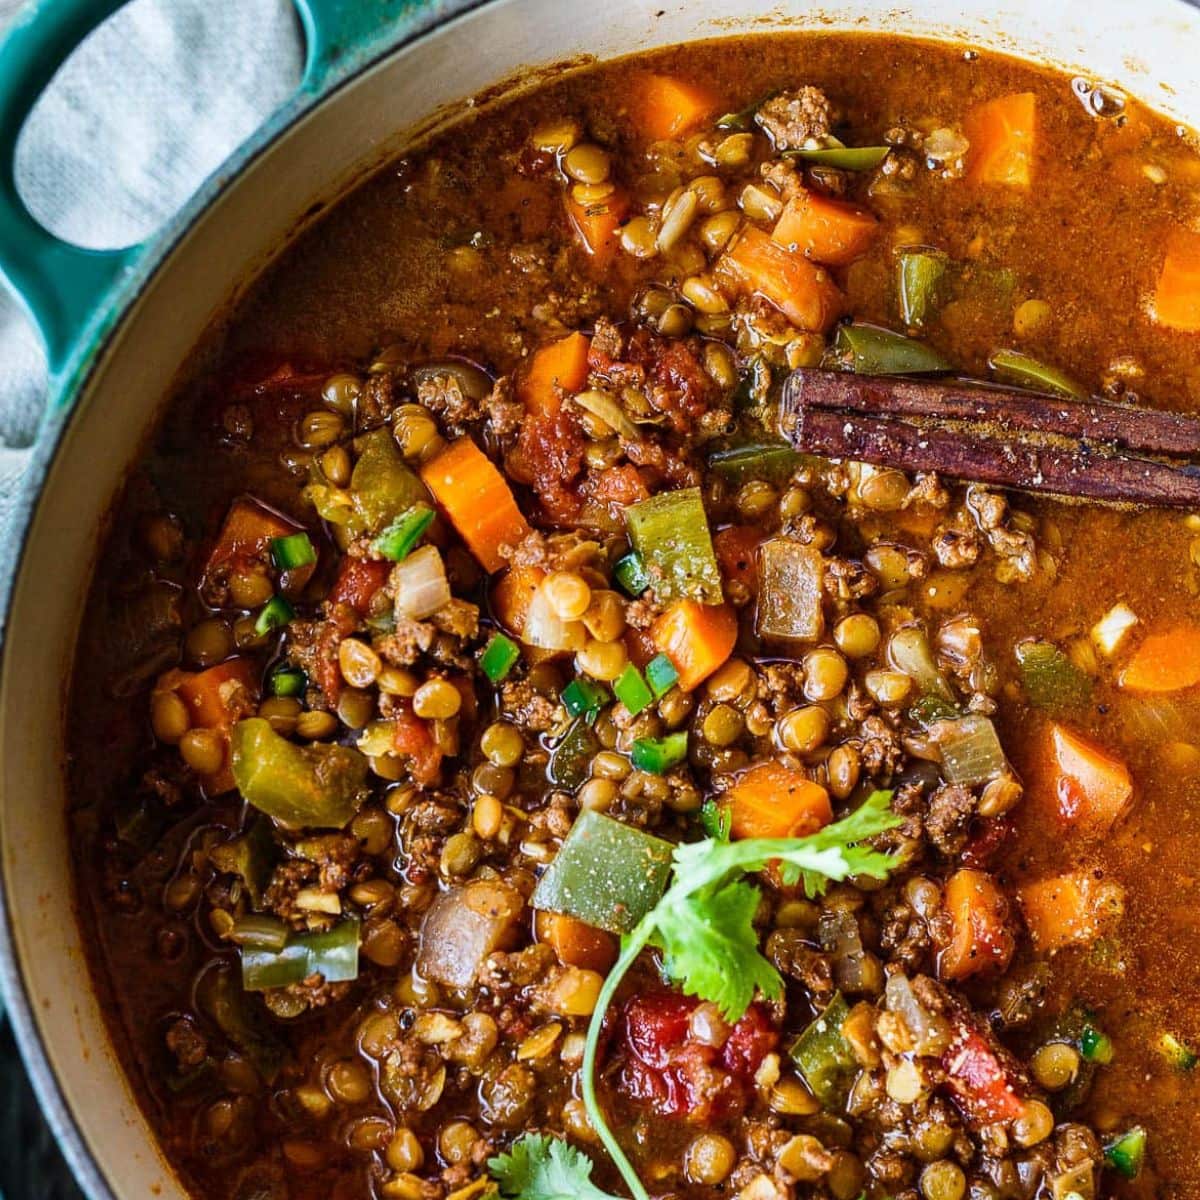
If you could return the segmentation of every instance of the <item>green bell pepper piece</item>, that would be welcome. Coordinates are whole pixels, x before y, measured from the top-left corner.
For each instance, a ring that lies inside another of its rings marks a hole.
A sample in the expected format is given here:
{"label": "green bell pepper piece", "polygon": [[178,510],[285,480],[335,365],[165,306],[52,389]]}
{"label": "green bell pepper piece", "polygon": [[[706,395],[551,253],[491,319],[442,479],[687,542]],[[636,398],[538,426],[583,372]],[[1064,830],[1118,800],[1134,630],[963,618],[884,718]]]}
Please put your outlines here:
{"label": "green bell pepper piece", "polygon": [[630,538],[645,567],[647,575],[659,599],[666,602],[686,598],[709,604],[720,604],[723,598],[720,572],[715,556],[699,487],[661,493],[629,507],[625,514]]}
{"label": "green bell pepper piece", "polygon": [[520,649],[514,641],[503,633],[497,633],[491,639],[479,659],[480,668],[491,682],[499,683],[507,676],[520,658]]}
{"label": "green bell pepper piece", "polygon": [[881,164],[891,150],[891,146],[857,147],[834,146],[825,148],[788,150],[783,152],[783,157],[796,158],[815,165],[824,165],[840,169],[854,171],[863,171],[873,169]]}
{"label": "green bell pepper piece", "polygon": [[215,963],[202,972],[196,983],[195,996],[198,1009],[212,1021],[226,1039],[249,1059],[268,1086],[275,1081],[286,1057],[286,1048],[262,1023],[248,1007],[244,991],[239,985],[231,966],[226,963]]}
{"label": "green bell pepper piece", "polygon": [[863,323],[841,325],[837,331],[832,349],[834,360],[856,373],[887,375],[922,374],[945,372],[953,369],[949,361],[926,343],[904,336],[886,328]]}
{"label": "green bell pepper piece", "polygon": [[256,634],[261,637],[265,636],[287,625],[293,618],[295,614],[291,605],[283,597],[276,595],[271,598],[260,611],[255,621],[254,629]]}
{"label": "green bell pepper piece", "polygon": [[547,771],[550,781],[557,787],[573,790],[581,785],[588,777],[588,769],[591,758],[601,747],[598,739],[591,728],[597,710],[588,710],[576,718],[552,751]]}
{"label": "green bell pepper piece", "polygon": [[1143,1167],[1147,1142],[1147,1132],[1142,1126],[1135,1126],[1104,1146],[1104,1155],[1106,1163],[1126,1179],[1131,1180],[1137,1177]]}
{"label": "green bell pepper piece", "polygon": [[304,671],[298,668],[289,666],[280,666],[272,671],[268,679],[268,688],[273,696],[280,697],[302,696],[307,686],[307,677]]}
{"label": "green bell pepper piece", "polygon": [[429,505],[418,503],[394,519],[372,543],[374,551],[390,561],[402,562],[416,546],[433,521],[435,514]]}
{"label": "green bell pepper piece", "polygon": [[1165,1032],[1159,1039],[1159,1049],[1168,1063],[1176,1070],[1182,1072],[1191,1072],[1200,1062],[1200,1058],[1194,1050],[1171,1033]]}
{"label": "green bell pepper piece", "polygon": [[1080,1053],[1086,1061],[1099,1065],[1107,1065],[1113,1061],[1115,1051],[1111,1039],[1107,1034],[1089,1022],[1084,1025],[1078,1037]]}
{"label": "green bell pepper piece", "polygon": [[348,490],[330,484],[315,459],[304,495],[314,506],[321,517],[333,524],[344,526],[351,535],[380,534],[392,522],[417,505],[430,505],[430,495],[417,475],[405,462],[389,429],[385,427],[368,432],[359,439],[359,456],[355,464]]}
{"label": "green bell pepper piece", "polygon": [[319,975],[328,983],[352,981],[358,977],[359,967],[360,925],[356,919],[348,919],[323,932],[290,936],[283,947],[277,950],[248,944],[243,946],[241,954],[243,988],[248,991],[262,991],[298,983],[314,975]]}
{"label": "green bell pepper piece", "polygon": [[671,661],[665,654],[661,653],[654,656],[647,664],[645,670],[645,678],[656,699],[661,699],[678,681],[680,675]]}
{"label": "green bell pepper piece", "polygon": [[849,1015],[849,1006],[841,994],[837,993],[823,1012],[801,1034],[790,1050],[790,1056],[814,1096],[827,1109],[840,1109],[845,1105],[850,1089],[859,1070],[859,1065],[851,1047],[842,1034],[842,1028]]}
{"label": "green bell pepper piece", "polygon": [[349,489],[361,524],[361,531],[379,533],[400,515],[419,504],[429,505],[430,497],[423,483],[402,457],[390,429],[382,428],[366,433],[360,440],[360,453],[353,470]]}
{"label": "green bell pepper piece", "polygon": [[600,711],[609,700],[608,692],[602,685],[590,679],[580,677],[572,680],[563,690],[559,698],[570,717],[584,717],[589,725],[594,722]]}
{"label": "green bell pepper piece", "polygon": [[1064,652],[1052,643],[1044,641],[1026,641],[1018,644],[1014,649],[1023,686],[1030,701],[1035,707],[1056,710],[1083,706],[1091,697],[1092,681]]}
{"label": "green bell pepper piece", "polygon": [[614,693],[631,715],[636,715],[654,703],[655,697],[645,678],[635,665],[630,662],[612,686]]}
{"label": "green bell pepper piece", "polygon": [[630,755],[631,761],[635,768],[654,774],[663,774],[686,759],[688,748],[688,735],[686,729],[667,735],[661,738],[638,738],[633,743]]}
{"label": "green bell pepper piece", "polygon": [[1001,379],[1021,387],[1047,392],[1081,400],[1088,398],[1088,391],[1084,386],[1065,372],[1018,351],[1009,349],[1002,349],[993,353],[989,359],[989,367]]}
{"label": "green bell pepper piece", "polygon": [[290,570],[313,564],[317,559],[317,553],[307,533],[302,531],[286,536],[272,539],[270,543],[270,551],[273,564],[280,570]]}
{"label": "green bell pepper piece", "polygon": [[253,905],[260,907],[279,854],[279,846],[271,832],[269,822],[254,813],[246,831],[231,841],[215,845],[209,852],[210,862],[217,871],[240,877]]}
{"label": "green bell pepper piece", "polygon": [[672,844],[592,810],[584,810],[577,818],[567,838],[536,887],[530,904],[536,909],[564,914],[616,934],[629,933],[663,896],[670,873],[673,849]]}
{"label": "green bell pepper piece", "polygon": [[367,759],[356,749],[335,744],[296,745],[274,731],[266,719],[252,718],[238,722],[231,732],[231,765],[235,781],[246,802],[288,828],[343,828],[357,812],[361,804],[368,766]]}
{"label": "green bell pepper piece", "polygon": [[920,327],[930,320],[940,305],[945,278],[949,265],[949,259],[943,252],[928,248],[905,248],[900,251],[897,264],[897,274],[899,305],[902,319],[907,326]]}
{"label": "green bell pepper piece", "polygon": [[640,596],[647,588],[650,582],[640,556],[632,551],[618,559],[613,568],[613,578],[626,593],[633,598]]}
{"label": "green bell pepper piece", "polygon": [[716,451],[709,456],[707,462],[710,470],[735,486],[739,486],[749,480],[764,480],[778,484],[786,481],[802,461],[802,456],[790,446],[783,443],[752,443]]}

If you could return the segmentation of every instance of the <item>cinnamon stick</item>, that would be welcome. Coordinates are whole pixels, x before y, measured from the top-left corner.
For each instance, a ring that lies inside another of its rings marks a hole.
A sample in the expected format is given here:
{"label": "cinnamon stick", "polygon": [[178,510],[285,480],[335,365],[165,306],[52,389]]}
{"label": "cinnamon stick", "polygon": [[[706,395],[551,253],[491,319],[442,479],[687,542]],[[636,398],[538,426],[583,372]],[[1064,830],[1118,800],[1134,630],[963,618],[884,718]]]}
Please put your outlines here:
{"label": "cinnamon stick", "polygon": [[794,404],[888,416],[914,416],[994,425],[998,431],[1027,431],[1065,436],[1154,454],[1190,456],[1200,454],[1200,420],[1182,414],[1092,399],[1080,401],[988,384],[861,375],[801,368],[793,372],[785,386]]}
{"label": "cinnamon stick", "polygon": [[799,369],[785,383],[782,416],[783,430],[797,449],[829,457],[850,459],[1028,491],[1132,505],[1200,508],[1200,467],[1188,461],[1163,461],[1148,454],[1200,454],[1200,421],[1185,416],[1094,401],[1080,402],[1013,390]]}

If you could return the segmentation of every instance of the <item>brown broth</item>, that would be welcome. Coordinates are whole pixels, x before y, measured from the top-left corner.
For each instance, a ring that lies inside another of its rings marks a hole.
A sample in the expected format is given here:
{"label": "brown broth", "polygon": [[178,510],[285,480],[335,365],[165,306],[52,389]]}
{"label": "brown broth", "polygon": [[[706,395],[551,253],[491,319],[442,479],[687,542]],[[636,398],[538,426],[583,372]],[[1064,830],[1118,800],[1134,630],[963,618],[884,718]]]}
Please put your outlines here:
{"label": "brown broth", "polygon": [[[278,454],[303,403],[283,393],[251,402],[257,435],[251,451],[233,445],[220,424],[231,378],[261,357],[327,372],[397,341],[414,361],[454,352],[509,373],[546,334],[548,315],[583,326],[603,312],[625,313],[636,290],[662,269],[621,256],[607,278],[595,280],[567,253],[559,193],[544,180],[515,171],[532,127],[548,115],[575,114],[606,136],[619,163],[628,140],[620,100],[639,58],[572,74],[464,126],[389,167],[341,203],[254,286],[194,384],[172,401],[156,443],[118,512],[85,619],[72,700],[73,810],[84,920],[94,945],[97,982],[111,1003],[114,1033],[169,1156],[202,1197],[231,1197],[245,1157],[206,1156],[195,1149],[200,1113],[163,1087],[162,1035],[168,1016],[189,1007],[192,974],[221,944],[187,915],[163,915],[158,899],[196,827],[238,819],[230,803],[199,810],[127,873],[99,832],[149,747],[144,692],[113,710],[109,678],[125,664],[109,630],[137,555],[131,549],[141,515],[159,503],[180,516],[189,534],[211,529],[232,497],[246,491],[299,513],[298,482],[278,470]],[[901,120],[925,128],[956,123],[975,102],[1028,89],[1039,98],[1039,141],[1035,188],[1027,196],[978,191],[925,170],[901,193],[863,196],[885,223],[874,249],[841,275],[854,315],[895,326],[893,237],[935,245],[970,266],[978,286],[944,312],[928,337],[968,373],[981,374],[994,347],[1014,343],[1011,313],[1021,298],[1045,298],[1053,313],[1043,332],[1020,340],[1021,349],[1066,368],[1094,390],[1125,356],[1138,365],[1129,385],[1145,403],[1187,411],[1200,410],[1200,341],[1157,328],[1144,314],[1168,230],[1198,212],[1200,156],[1171,124],[1130,101],[1120,122],[1089,116],[1066,76],[996,56],[898,39],[839,35],[774,35],[699,44],[654,54],[655,67],[711,82],[731,110],[786,84],[813,83],[835,99],[856,144],[873,144]],[[1151,1133],[1150,1166],[1134,1184],[1114,1184],[1114,1194],[1142,1199],[1200,1197],[1200,1073],[1173,1072],[1154,1047],[1163,1030],[1200,1046],[1200,756],[1173,758],[1139,726],[1105,666],[1091,704],[1073,723],[1130,764],[1137,795],[1130,817],[1099,844],[1075,843],[1025,802],[1001,875],[1010,884],[1083,863],[1124,884],[1128,906],[1110,962],[1074,949],[1053,958],[1052,1008],[1086,1002],[1115,1041],[1116,1061],[1099,1078],[1089,1113],[1102,1132],[1142,1122]],[[1047,718],[1022,701],[1011,647],[1022,638],[1083,635],[1119,599],[1129,604],[1147,627],[1199,616],[1200,571],[1191,548],[1198,535],[1176,513],[1128,513],[1018,498],[1056,564],[1030,584],[999,584],[987,559],[971,573],[959,607],[983,616],[988,649],[1004,676],[998,717],[1007,751],[1030,789],[1038,783],[1037,750]],[[335,1005],[290,1026],[288,1047],[301,1065],[353,1052],[356,1005]],[[369,1195],[368,1163],[342,1147],[317,1170],[289,1170],[287,1197],[359,1200]],[[288,1113],[278,1108],[262,1113],[263,1159],[289,1126]],[[378,1096],[355,1116],[386,1111]],[[177,948],[164,961],[164,928]],[[335,1117],[325,1145],[339,1146]]]}

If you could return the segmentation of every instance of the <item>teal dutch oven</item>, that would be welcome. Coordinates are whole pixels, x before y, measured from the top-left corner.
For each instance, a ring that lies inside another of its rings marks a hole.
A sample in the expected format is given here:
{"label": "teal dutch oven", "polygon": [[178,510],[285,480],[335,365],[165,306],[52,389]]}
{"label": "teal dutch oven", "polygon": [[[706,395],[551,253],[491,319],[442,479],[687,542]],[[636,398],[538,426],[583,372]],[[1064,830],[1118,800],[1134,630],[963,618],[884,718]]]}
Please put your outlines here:
{"label": "teal dutch oven", "polygon": [[973,42],[1053,64],[1122,87],[1191,126],[1200,125],[1200,10],[1181,0],[927,0],[828,0],[468,0],[294,0],[307,40],[306,70],[298,94],[239,150],[156,239],[119,252],[90,252],[64,244],[38,226],[17,196],[13,148],[29,110],[58,67],[91,30],[121,5],[119,0],[42,0],[27,7],[0,48],[0,272],[42,334],[50,363],[51,395],[13,526],[0,550],[0,613],[4,630],[0,676],[0,985],[36,1090],[73,1170],[93,1200],[183,1200],[186,1194],[165,1163],[113,1052],[90,980],[74,912],[65,815],[63,700],[82,603],[109,507],[189,352],[269,259],[340,194],[419,135],[471,108],[468,98],[486,93],[492,101],[551,67],[748,29],[767,36],[772,28],[850,28]]}

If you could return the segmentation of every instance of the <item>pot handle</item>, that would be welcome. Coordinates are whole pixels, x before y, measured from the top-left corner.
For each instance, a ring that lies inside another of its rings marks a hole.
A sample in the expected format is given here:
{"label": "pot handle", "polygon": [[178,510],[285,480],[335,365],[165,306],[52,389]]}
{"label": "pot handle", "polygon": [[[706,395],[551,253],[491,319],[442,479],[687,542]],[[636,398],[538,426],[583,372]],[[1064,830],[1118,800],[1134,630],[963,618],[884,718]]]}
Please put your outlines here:
{"label": "pot handle", "polygon": [[99,301],[136,259],[140,246],[116,250],[90,250],[61,241],[37,223],[19,195],[15,180],[15,154],[18,136],[31,109],[58,69],[87,35],[121,6],[125,0],[36,0],[19,11],[0,48],[0,274],[42,335],[52,378],[63,370],[71,352]]}
{"label": "pot handle", "polygon": [[438,0],[293,0],[306,37],[306,61],[302,87],[310,93],[323,92],[332,74],[341,72],[370,56],[372,46],[387,34],[388,27],[408,10],[438,7]]}
{"label": "pot handle", "polygon": [[[96,28],[123,5],[127,0],[32,0],[20,10],[0,46],[0,275],[43,337],[51,379],[63,373],[91,320],[101,320],[102,300],[141,256],[143,244],[115,250],[90,250],[60,240],[37,222],[19,195],[15,180],[15,155],[18,136],[37,99],[72,52]],[[330,85],[332,77],[361,58],[401,12],[418,8],[427,0],[293,0],[306,38],[306,59],[302,88],[310,100]]]}

